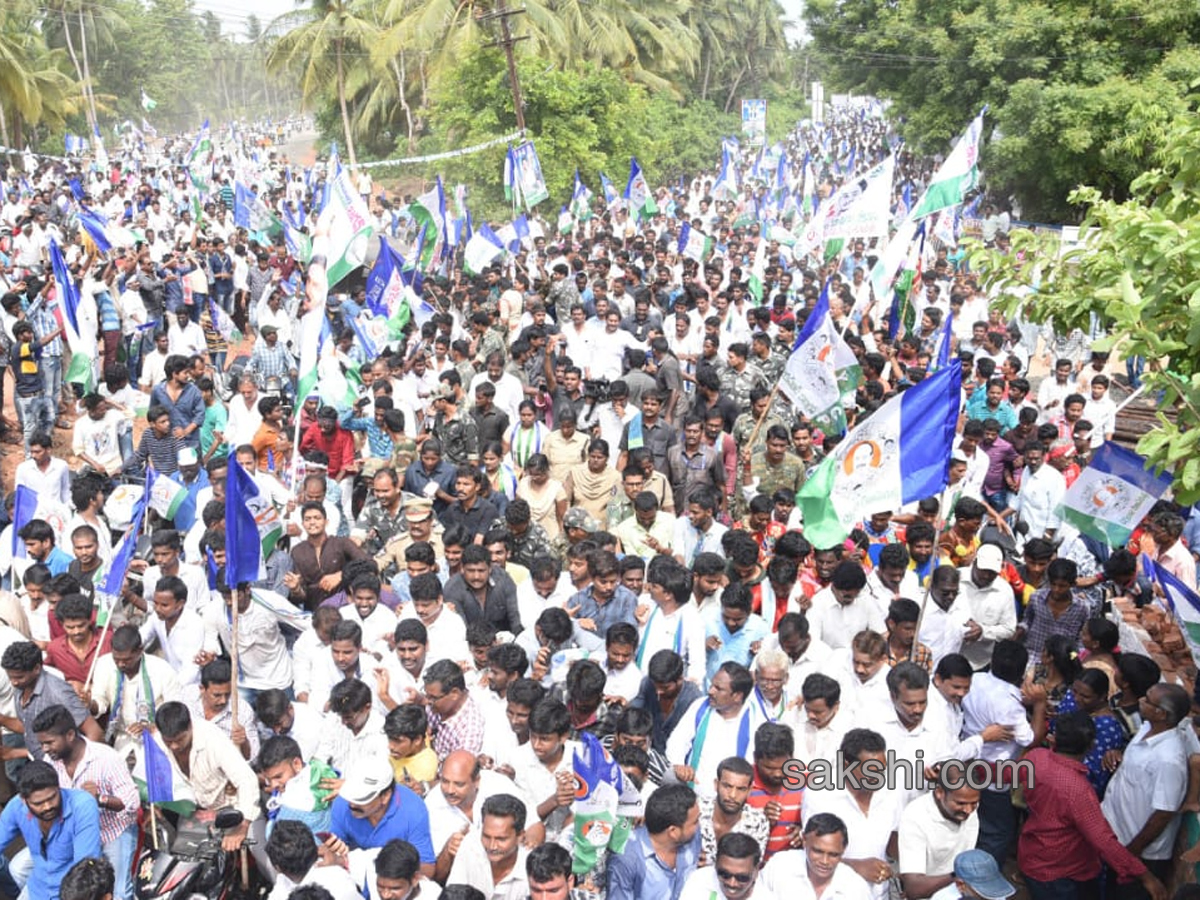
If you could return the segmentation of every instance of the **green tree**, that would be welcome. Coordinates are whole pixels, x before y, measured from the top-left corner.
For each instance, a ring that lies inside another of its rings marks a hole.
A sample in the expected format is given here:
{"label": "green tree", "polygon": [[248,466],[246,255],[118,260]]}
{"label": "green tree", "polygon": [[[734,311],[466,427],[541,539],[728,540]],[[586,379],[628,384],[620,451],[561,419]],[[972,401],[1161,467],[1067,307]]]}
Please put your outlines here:
{"label": "green tree", "polygon": [[1200,37],[1200,7],[1194,4],[1149,0],[1132,7],[1072,0],[958,0],[950,3],[920,3],[915,0],[807,0],[805,14],[808,29],[824,62],[830,87],[873,93],[893,100],[907,140],[918,150],[941,151],[985,103],[991,106],[988,127],[996,129],[982,159],[992,188],[1016,194],[1028,215],[1047,220],[1077,217],[1066,197],[1080,183],[1092,184],[1120,200],[1132,176],[1149,165],[1151,149],[1167,121],[1185,107],[1187,87],[1200,73],[1200,56],[1193,48]]}
{"label": "green tree", "polygon": [[78,87],[65,73],[66,55],[47,47],[41,31],[29,27],[36,17],[34,4],[20,0],[0,12],[0,138],[6,146],[22,146],[28,139],[26,128],[43,125],[53,128],[61,128],[66,117],[74,112],[78,105],[75,95]]}
{"label": "green tree", "polygon": [[363,66],[369,48],[378,36],[378,30],[368,13],[365,3],[352,0],[311,0],[307,6],[281,17],[276,23],[283,31],[269,53],[267,62],[270,70],[277,73],[300,72],[300,92],[306,102],[323,97],[332,79],[340,114],[343,133],[350,165],[356,165],[356,155],[346,88],[348,70],[352,65]]}
{"label": "green tree", "polygon": [[[575,168],[594,193],[600,194],[599,173],[605,172],[619,188],[624,186],[631,156],[637,156],[651,182],[690,174],[713,163],[719,149],[720,135],[736,128],[737,118],[724,115],[708,103],[680,104],[661,94],[651,98],[644,87],[631,83],[609,68],[586,67],[579,71],[557,70],[544,59],[525,55],[518,63],[523,88],[527,129],[536,147],[551,198],[537,210],[549,219],[571,196]],[[513,131],[516,120],[502,56],[495,49],[476,52],[456,69],[446,88],[433,97],[438,113],[431,121],[432,135],[420,144],[421,151],[435,152],[480,142]],[[505,148],[499,148],[430,165],[425,172],[429,178],[440,171],[447,183],[464,182],[472,187],[471,207],[476,213],[500,218],[510,212],[503,196],[502,173]]]}
{"label": "green tree", "polygon": [[[1097,349],[1116,349],[1122,357],[1141,356],[1147,361],[1146,389],[1159,396],[1158,428],[1142,437],[1137,448],[1153,464],[1173,470],[1176,501],[1187,505],[1200,500],[1200,115],[1185,112],[1166,127],[1163,142],[1153,153],[1154,167],[1133,181],[1124,202],[1106,198],[1094,187],[1080,188],[1070,198],[1085,210],[1079,247],[1060,256],[1052,242],[1026,231],[1014,231],[1012,251],[1007,255],[977,249],[972,255],[972,265],[989,274],[988,282],[1005,293],[1009,313],[1022,309],[1037,322],[1052,318],[1057,329],[1088,326],[1091,313],[1099,315],[1110,330]],[[1175,409],[1178,421],[1172,423],[1161,410]]]}

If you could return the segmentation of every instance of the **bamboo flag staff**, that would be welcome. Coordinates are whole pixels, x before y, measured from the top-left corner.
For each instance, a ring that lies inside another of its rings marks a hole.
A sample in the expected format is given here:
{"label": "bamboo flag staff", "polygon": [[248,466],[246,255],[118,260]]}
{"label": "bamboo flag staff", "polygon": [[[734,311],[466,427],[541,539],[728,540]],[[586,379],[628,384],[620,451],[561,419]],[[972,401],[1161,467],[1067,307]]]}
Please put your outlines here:
{"label": "bamboo flag staff", "polygon": [[105,635],[111,626],[116,604],[121,595],[127,573],[135,551],[139,535],[146,518],[145,513],[149,504],[156,475],[151,468],[148,472],[142,497],[136,502],[131,522],[113,554],[106,577],[96,590],[101,602],[107,606],[107,613],[100,633],[96,652],[92,660],[84,687],[84,694],[89,696]]}

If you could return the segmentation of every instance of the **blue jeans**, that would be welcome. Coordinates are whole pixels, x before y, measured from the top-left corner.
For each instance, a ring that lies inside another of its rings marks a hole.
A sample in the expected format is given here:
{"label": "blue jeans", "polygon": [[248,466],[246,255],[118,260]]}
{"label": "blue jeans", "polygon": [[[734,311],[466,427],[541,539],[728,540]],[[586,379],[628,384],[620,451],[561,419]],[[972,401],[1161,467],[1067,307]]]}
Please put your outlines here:
{"label": "blue jeans", "polygon": [[52,416],[56,416],[61,398],[64,371],[62,356],[47,356],[41,358],[40,365],[45,394],[51,403],[52,411]]}
{"label": "blue jeans", "polygon": [[138,835],[138,827],[136,822],[130,826],[115,839],[102,847],[102,853],[113,867],[115,878],[113,900],[133,900],[133,885],[132,870]]}
{"label": "blue jeans", "polygon": [[30,397],[16,397],[15,402],[22,425],[24,440],[24,448],[27,455],[30,450],[30,443],[33,436],[39,432],[50,433],[53,426],[56,409],[54,401],[41,395],[37,395]]}

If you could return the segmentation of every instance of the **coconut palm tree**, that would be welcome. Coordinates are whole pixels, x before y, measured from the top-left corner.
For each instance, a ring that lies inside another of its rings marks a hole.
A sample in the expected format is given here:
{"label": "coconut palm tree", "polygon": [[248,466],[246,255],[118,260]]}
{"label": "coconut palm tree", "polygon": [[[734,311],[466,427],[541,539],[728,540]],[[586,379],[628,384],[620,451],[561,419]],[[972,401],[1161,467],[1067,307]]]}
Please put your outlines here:
{"label": "coconut palm tree", "polygon": [[348,69],[365,64],[368,51],[379,32],[365,6],[368,0],[310,0],[304,6],[277,19],[271,27],[282,32],[267,57],[268,68],[274,72],[299,70],[301,96],[306,103],[324,94],[332,77],[339,106],[349,162],[352,167],[356,165],[354,138],[348,106],[346,88]]}
{"label": "coconut palm tree", "polygon": [[36,18],[33,4],[23,1],[0,11],[0,138],[6,146],[21,146],[25,141],[25,128],[44,124],[53,127],[61,126],[65,117],[76,111],[76,104],[68,98],[76,87],[62,69],[65,59],[61,52],[47,48],[41,32],[29,26]]}

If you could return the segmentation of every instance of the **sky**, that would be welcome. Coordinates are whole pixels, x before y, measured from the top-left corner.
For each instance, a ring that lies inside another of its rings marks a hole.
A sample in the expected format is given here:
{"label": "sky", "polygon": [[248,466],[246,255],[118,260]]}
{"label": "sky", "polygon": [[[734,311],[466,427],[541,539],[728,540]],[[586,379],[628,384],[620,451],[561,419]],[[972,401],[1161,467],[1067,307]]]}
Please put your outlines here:
{"label": "sky", "polygon": [[235,0],[193,0],[194,9],[198,12],[213,11],[223,23],[223,32],[234,37],[242,37],[246,18],[249,12],[253,12],[265,27],[276,17],[295,8],[295,4],[290,0],[257,0],[251,5],[240,3]]}
{"label": "sky", "polygon": [[[244,29],[244,24],[247,13],[246,5],[233,0],[194,0],[194,7],[199,11],[211,10],[222,20],[225,33],[240,37]],[[264,26],[278,16],[295,8],[294,0],[256,0],[252,5],[254,14],[258,15]],[[788,36],[792,41],[798,40],[803,34],[803,29],[800,23],[804,6],[804,0],[779,0],[787,18],[793,22],[793,27],[789,29]]]}
{"label": "sky", "polygon": [[802,22],[802,16],[804,8],[804,0],[778,0],[784,11],[786,18],[792,22],[792,26],[788,31],[788,38],[792,41],[798,41],[804,34]]}

